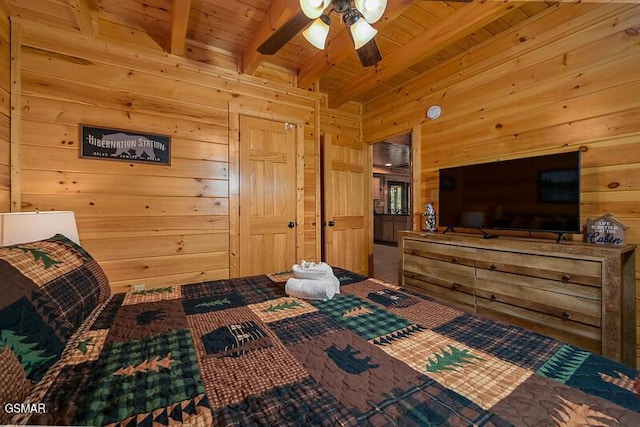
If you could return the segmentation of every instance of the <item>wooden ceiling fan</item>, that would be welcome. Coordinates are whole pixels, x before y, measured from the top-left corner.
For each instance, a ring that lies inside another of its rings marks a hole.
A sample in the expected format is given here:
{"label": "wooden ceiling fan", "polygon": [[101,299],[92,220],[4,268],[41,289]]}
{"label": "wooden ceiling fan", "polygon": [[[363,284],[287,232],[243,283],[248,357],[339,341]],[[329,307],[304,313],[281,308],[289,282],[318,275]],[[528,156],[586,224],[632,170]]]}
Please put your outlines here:
{"label": "wooden ceiling fan", "polygon": [[[354,46],[363,67],[373,66],[383,58],[375,40],[377,30],[370,25],[378,21],[382,16],[386,8],[387,0],[299,0],[300,10],[282,26],[272,33],[270,37],[258,47],[258,52],[265,55],[274,55],[296,35],[302,31],[305,38],[312,44],[320,49],[324,49],[325,44],[331,22],[330,14],[335,13],[340,15]],[[474,0],[450,0],[448,1],[469,2]]]}

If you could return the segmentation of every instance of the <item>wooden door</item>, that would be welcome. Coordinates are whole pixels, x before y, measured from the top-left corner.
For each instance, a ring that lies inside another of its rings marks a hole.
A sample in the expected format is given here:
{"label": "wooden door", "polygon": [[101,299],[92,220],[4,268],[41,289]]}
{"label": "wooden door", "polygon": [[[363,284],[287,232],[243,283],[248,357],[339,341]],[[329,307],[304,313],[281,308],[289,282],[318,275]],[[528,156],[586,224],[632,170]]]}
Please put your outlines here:
{"label": "wooden door", "polygon": [[239,241],[240,255],[239,264],[241,276],[252,275],[290,270],[296,259],[296,224],[296,131],[294,126],[281,122],[252,117],[240,116],[240,170]]}
{"label": "wooden door", "polygon": [[368,208],[372,203],[372,197],[367,162],[367,148],[365,144],[340,144],[335,141],[331,134],[325,134],[323,140],[324,204],[324,247],[325,261],[331,265],[347,269],[362,274],[368,275],[369,271],[370,239],[371,241]]}

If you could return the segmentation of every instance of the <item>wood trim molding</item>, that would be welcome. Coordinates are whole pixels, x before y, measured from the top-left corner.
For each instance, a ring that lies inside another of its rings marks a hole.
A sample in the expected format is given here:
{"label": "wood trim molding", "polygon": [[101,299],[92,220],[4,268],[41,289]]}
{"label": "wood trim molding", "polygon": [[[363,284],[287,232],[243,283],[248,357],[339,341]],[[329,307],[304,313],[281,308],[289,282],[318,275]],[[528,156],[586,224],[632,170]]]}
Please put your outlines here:
{"label": "wood trim molding", "polygon": [[291,123],[297,125],[305,125],[307,117],[301,116],[297,117],[286,114],[266,110],[258,108],[251,108],[251,106],[243,104],[231,102],[229,105],[229,113],[241,114],[258,118],[266,119]]}
{"label": "wood trim molding", "polygon": [[374,271],[374,214],[373,191],[373,144],[366,144],[366,154],[367,158],[365,166],[365,177],[364,181],[365,187],[365,194],[369,194],[366,204],[366,210],[367,214],[365,216],[366,243],[365,247],[367,251],[367,276],[373,277]]}
{"label": "wood trim molding", "polygon": [[321,95],[319,89],[319,84],[314,87],[316,95],[316,107],[314,121],[315,126],[314,137],[315,149],[316,147],[315,164],[316,203],[315,224],[316,222],[315,231],[316,244],[315,247],[315,258],[316,262],[320,262],[322,257],[322,231],[323,227],[322,220],[322,212],[321,212],[323,205],[322,196],[322,177],[321,175],[323,168],[321,161],[321,146],[322,142],[321,131],[321,117],[320,113],[321,107]]}
{"label": "wood trim molding", "polygon": [[22,83],[21,79],[22,59],[21,51],[22,41],[22,28],[19,19],[11,18],[11,91],[10,144],[10,208],[11,212],[20,212],[22,208],[21,165],[21,125],[22,121],[21,114],[21,99]]}
{"label": "wood trim molding", "polygon": [[239,254],[240,256],[240,227],[239,222],[240,218],[239,203],[240,194],[239,190],[240,172],[240,159],[239,155],[240,139],[240,112],[229,110],[228,140],[229,159],[228,168],[229,190],[229,278],[239,277],[240,273]]}
{"label": "wood trim molding", "polygon": [[296,215],[296,260],[299,261],[305,258],[305,212],[304,195],[305,161],[304,150],[305,146],[304,135],[304,125],[297,125],[295,130],[296,134]]}
{"label": "wood trim molding", "polygon": [[422,227],[422,214],[421,209],[422,203],[421,190],[421,154],[422,126],[417,126],[412,129],[411,136],[411,158],[412,204],[413,230],[420,231]]}

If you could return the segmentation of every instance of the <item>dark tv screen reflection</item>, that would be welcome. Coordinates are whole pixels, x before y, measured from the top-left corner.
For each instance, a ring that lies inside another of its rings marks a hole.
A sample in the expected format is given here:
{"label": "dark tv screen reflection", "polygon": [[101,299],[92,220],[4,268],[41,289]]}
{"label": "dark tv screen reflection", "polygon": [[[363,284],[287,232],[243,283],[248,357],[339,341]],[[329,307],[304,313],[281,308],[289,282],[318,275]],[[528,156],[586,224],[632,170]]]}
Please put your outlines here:
{"label": "dark tv screen reflection", "polygon": [[580,151],[564,153],[441,169],[439,191],[439,226],[444,227],[464,227],[485,229],[503,229],[553,232],[558,233],[580,233]]}

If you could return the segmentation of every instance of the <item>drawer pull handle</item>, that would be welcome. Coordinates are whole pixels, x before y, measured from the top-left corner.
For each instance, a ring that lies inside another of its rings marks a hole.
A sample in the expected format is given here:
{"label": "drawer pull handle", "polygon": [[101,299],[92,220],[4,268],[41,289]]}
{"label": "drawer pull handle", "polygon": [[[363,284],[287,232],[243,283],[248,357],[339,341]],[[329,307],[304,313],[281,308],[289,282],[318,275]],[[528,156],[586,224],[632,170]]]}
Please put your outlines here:
{"label": "drawer pull handle", "polygon": [[454,258],[456,257],[452,258],[451,262],[455,264],[456,262],[457,264],[459,260],[457,259],[459,258]]}
{"label": "drawer pull handle", "polygon": [[489,269],[493,271],[497,270],[497,265],[495,264],[491,264],[489,268],[491,268]]}
{"label": "drawer pull handle", "polygon": [[566,283],[567,281],[568,283],[571,278],[571,276],[567,274],[564,274],[562,277],[562,281]]}
{"label": "drawer pull handle", "polygon": [[570,317],[569,312],[568,314],[565,310],[561,315],[563,319],[569,319]]}
{"label": "drawer pull handle", "polygon": [[492,301],[496,301],[497,299],[496,295],[492,294],[490,297],[491,302]]}
{"label": "drawer pull handle", "polygon": [[454,291],[458,290],[459,286],[459,284],[455,283],[451,286],[451,290],[455,290]]}
{"label": "drawer pull handle", "polygon": [[411,255],[416,255],[418,254],[418,250],[412,250],[411,253]]}

